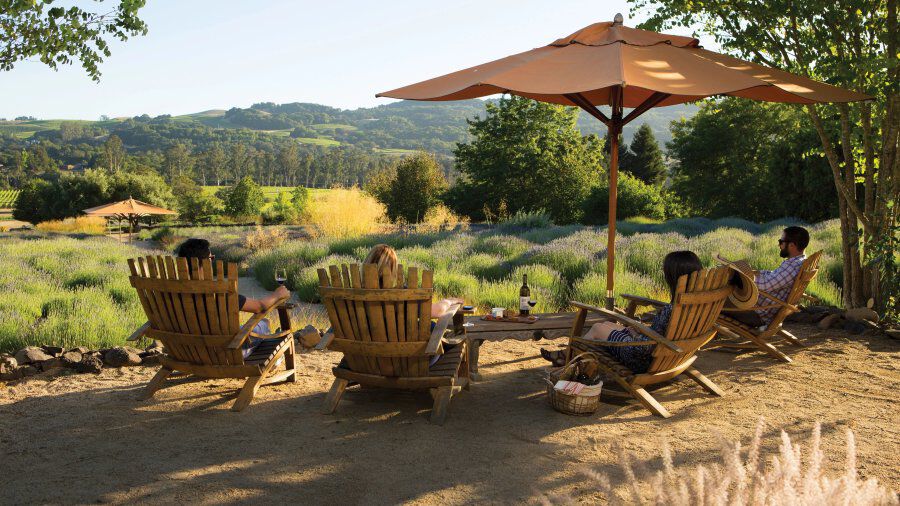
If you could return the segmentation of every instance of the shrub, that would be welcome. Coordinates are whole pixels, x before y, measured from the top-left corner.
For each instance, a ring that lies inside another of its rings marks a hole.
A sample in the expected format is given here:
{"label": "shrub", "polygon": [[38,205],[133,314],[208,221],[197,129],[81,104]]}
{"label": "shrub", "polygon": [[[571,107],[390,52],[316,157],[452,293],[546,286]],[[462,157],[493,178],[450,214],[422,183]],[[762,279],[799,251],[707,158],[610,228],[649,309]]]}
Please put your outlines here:
{"label": "shrub", "polygon": [[272,249],[281,245],[287,238],[287,233],[284,229],[276,227],[265,227],[257,226],[256,230],[248,234],[244,237],[243,244],[244,247],[254,252]]}
{"label": "shrub", "polygon": [[522,255],[532,247],[532,244],[525,240],[512,235],[496,235],[486,236],[482,235],[477,238],[472,248],[474,252],[499,255],[505,260],[510,261]]}
{"label": "shrub", "polygon": [[46,232],[69,233],[79,233],[95,235],[106,235],[107,227],[106,219],[101,217],[91,216],[84,216],[75,218],[66,218],[62,220],[52,220],[38,223],[35,228],[40,231]]}
{"label": "shrub", "polygon": [[267,251],[261,251],[250,257],[249,262],[255,277],[267,290],[274,290],[277,286],[274,277],[274,269],[283,268],[287,270],[289,277],[296,277],[297,273],[308,266],[325,258],[327,254],[327,248],[323,243],[302,241],[292,241]]}
{"label": "shrub", "polygon": [[[665,193],[657,186],[649,185],[625,172],[618,174],[616,219],[622,219],[640,216],[656,219],[662,219],[666,218]],[[609,185],[599,185],[593,189],[583,203],[584,215],[583,222],[587,224],[602,225],[608,223]]]}
{"label": "shrub", "polygon": [[349,189],[334,189],[321,195],[309,207],[309,224],[311,228],[310,232],[316,237],[341,238],[357,237],[378,232],[385,220],[385,207],[369,195],[364,193],[357,188]]}
{"label": "shrub", "polygon": [[520,210],[512,215],[500,221],[498,228],[500,232],[519,231],[525,229],[545,228],[553,225],[553,221],[548,213],[542,210],[530,211]]}
{"label": "shrub", "polygon": [[442,204],[437,204],[429,209],[426,213],[424,218],[419,226],[418,230],[422,232],[435,232],[443,230],[459,230],[464,231],[468,229],[469,225],[469,219],[463,216],[459,216],[455,214],[448,208]]}
{"label": "shrub", "polygon": [[[331,255],[307,267],[298,269],[287,268],[287,280],[285,284],[297,297],[300,301],[317,303],[321,301],[318,292],[319,281],[317,269],[322,268],[328,269],[331,265],[340,265],[345,263],[349,264],[358,262],[355,258],[342,255]],[[269,275],[273,272],[269,270]]]}

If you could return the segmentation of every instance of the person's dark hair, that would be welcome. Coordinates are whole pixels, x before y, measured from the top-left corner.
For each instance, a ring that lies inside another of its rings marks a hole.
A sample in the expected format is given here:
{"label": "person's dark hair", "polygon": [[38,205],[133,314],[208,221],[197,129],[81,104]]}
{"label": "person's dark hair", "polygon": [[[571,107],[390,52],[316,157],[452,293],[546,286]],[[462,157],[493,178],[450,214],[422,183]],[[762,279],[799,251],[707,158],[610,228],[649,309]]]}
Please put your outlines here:
{"label": "person's dark hair", "polygon": [[786,241],[795,244],[799,251],[803,251],[808,246],[810,238],[809,233],[805,228],[798,226],[789,226],[783,230]]}
{"label": "person's dark hair", "polygon": [[190,238],[183,242],[178,249],[178,257],[191,258],[206,259],[210,257],[211,253],[209,240],[196,238]]}
{"label": "person's dark hair", "polygon": [[670,290],[670,296],[674,299],[678,278],[683,275],[702,270],[703,266],[698,256],[691,251],[675,251],[667,254],[663,262],[663,271],[665,280]]}

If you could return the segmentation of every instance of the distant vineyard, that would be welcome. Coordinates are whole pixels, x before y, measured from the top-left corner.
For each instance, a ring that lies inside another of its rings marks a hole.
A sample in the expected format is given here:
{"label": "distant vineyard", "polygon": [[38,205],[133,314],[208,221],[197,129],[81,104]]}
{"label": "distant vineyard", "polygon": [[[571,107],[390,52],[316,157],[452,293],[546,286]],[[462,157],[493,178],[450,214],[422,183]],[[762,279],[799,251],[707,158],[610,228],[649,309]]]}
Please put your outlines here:
{"label": "distant vineyard", "polygon": [[19,193],[19,190],[0,190],[0,209],[7,208],[13,208]]}

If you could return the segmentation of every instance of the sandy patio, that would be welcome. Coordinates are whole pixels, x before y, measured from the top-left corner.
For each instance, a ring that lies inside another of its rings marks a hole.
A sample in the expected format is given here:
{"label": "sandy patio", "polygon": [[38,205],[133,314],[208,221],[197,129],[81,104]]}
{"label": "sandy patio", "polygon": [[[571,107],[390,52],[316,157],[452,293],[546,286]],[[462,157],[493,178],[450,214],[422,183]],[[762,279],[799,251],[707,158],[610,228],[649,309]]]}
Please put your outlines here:
{"label": "sandy patio", "polygon": [[109,369],[97,376],[46,374],[0,387],[0,504],[129,502],[222,504],[264,502],[379,504],[402,502],[436,504],[534,502],[543,494],[567,494],[589,503],[604,499],[580,472],[586,465],[622,481],[615,444],[619,442],[652,470],[660,468],[659,442],[666,438],[676,452],[676,465],[716,462],[719,448],[714,431],[747,444],[761,415],[768,421],[766,449],[777,448],[779,428],[784,428],[798,441],[805,441],[816,419],[823,422],[824,449],[834,469],[843,465],[846,426],[856,431],[860,475],[877,477],[885,486],[900,489],[900,419],[896,407],[900,368],[900,345],[889,338],[850,336],[835,330],[824,335],[814,327],[794,326],[790,328],[808,347],[792,353],[794,364],[775,363],[762,353],[735,354],[711,351],[702,353],[696,365],[727,392],[725,398],[710,397],[689,380],[681,380],[653,394],[674,414],[669,420],[658,419],[636,404],[603,404],[596,415],[583,418],[557,414],[546,403],[537,344],[511,341],[483,346],[481,356],[483,380],[454,399],[445,427],[431,425],[427,420],[431,404],[429,395],[350,388],[333,416],[318,413],[330,380],[329,367],[340,358],[336,353],[307,353],[299,357],[300,382],[263,387],[252,405],[241,414],[228,411],[240,381],[183,382],[160,392],[154,402],[136,401],[138,391],[156,368]]}

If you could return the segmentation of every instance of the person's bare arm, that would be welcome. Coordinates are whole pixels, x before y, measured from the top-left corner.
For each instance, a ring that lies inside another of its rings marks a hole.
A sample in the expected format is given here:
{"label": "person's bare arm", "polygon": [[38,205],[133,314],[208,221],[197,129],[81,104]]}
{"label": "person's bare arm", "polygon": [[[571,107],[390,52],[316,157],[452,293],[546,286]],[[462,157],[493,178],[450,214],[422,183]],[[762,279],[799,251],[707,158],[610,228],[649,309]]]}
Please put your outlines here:
{"label": "person's bare arm", "polygon": [[266,311],[272,307],[278,299],[287,296],[289,297],[291,293],[285,286],[280,286],[268,296],[261,299],[255,299],[247,298],[244,304],[241,308],[241,311],[253,313],[261,313]]}
{"label": "person's bare arm", "polygon": [[432,311],[431,318],[438,318],[448,311],[450,307],[454,304],[464,304],[463,300],[459,298],[447,298],[432,304]]}

